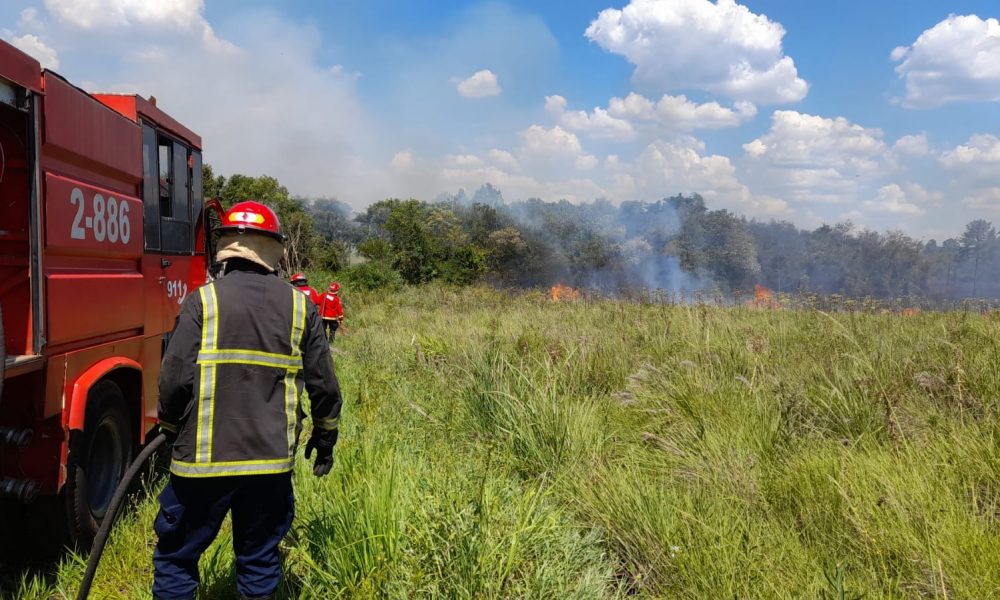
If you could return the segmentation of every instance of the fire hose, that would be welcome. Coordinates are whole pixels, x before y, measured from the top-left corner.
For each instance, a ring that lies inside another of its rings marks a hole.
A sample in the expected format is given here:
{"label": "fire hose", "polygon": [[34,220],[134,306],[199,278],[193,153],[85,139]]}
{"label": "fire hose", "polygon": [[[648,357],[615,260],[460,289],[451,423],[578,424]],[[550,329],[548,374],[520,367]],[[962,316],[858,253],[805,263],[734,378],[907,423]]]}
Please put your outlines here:
{"label": "fire hose", "polygon": [[165,434],[161,433],[150,441],[131,464],[116,489],[93,543],[86,570],[77,595],[77,600],[86,600],[88,596],[104,549],[112,527],[116,520],[129,488],[141,471],[149,458],[167,439]]}

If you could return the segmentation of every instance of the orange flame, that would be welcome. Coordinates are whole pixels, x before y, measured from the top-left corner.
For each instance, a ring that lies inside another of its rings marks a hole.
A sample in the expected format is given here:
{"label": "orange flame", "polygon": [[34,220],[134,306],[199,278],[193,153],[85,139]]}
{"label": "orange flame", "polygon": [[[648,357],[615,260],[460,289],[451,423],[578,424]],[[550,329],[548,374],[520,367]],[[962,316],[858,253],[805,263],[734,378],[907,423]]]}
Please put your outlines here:
{"label": "orange flame", "polygon": [[560,283],[551,287],[550,292],[550,298],[554,301],[572,301],[579,300],[581,296],[580,292],[576,289]]}
{"label": "orange flame", "polygon": [[921,314],[921,308],[915,308],[909,307],[911,308],[905,308],[900,311],[901,316],[912,317]]}
{"label": "orange flame", "polygon": [[755,284],[754,289],[754,297],[746,302],[746,307],[761,309],[776,309],[780,308],[780,303],[774,299],[774,294],[771,290],[764,286],[759,284]]}

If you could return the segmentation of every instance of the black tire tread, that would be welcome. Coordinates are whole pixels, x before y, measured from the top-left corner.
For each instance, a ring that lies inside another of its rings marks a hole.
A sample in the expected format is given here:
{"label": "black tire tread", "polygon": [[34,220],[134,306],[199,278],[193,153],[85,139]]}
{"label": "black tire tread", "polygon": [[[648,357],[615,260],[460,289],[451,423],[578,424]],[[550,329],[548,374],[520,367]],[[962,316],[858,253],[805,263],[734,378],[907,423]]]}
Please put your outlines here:
{"label": "black tire tread", "polygon": [[83,432],[75,432],[71,440],[65,491],[66,497],[67,521],[71,536],[80,548],[89,548],[101,524],[92,516],[88,502],[85,475],[79,467],[79,461],[86,460],[91,440],[90,436],[103,415],[109,412],[116,413],[123,427],[123,437],[127,445],[123,463],[123,471],[131,463],[134,451],[130,424],[124,396],[119,386],[112,381],[106,379],[98,383],[91,389],[88,399]]}

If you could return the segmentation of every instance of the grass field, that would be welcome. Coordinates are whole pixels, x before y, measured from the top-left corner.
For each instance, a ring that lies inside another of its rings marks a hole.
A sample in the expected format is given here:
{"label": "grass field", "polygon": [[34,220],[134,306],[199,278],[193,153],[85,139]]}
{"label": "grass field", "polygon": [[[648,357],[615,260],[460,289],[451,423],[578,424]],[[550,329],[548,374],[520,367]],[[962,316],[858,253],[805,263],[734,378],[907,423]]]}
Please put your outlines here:
{"label": "grass field", "polygon": [[[1000,317],[964,313],[865,314],[590,301],[555,303],[540,293],[512,296],[481,288],[455,290],[433,287],[392,294],[348,296],[348,332],[335,342],[335,360],[345,394],[345,419],[333,474],[317,480],[301,461],[296,473],[297,514],[293,532],[287,539],[284,597],[321,598],[859,598],[990,598],[1000,594]],[[94,598],[149,598],[155,502],[149,498],[119,524],[99,572]],[[71,598],[84,569],[80,559],[66,558],[52,575],[27,575],[14,595],[19,598]],[[202,560],[203,598],[236,598],[228,533],[224,533]]]}

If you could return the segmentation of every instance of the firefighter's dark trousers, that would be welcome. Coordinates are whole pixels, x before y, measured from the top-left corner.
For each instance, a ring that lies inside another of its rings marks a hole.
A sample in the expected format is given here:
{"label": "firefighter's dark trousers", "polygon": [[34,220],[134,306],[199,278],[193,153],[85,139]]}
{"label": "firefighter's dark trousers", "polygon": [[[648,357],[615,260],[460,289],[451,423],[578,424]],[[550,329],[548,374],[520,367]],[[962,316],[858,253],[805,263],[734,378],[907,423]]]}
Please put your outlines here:
{"label": "firefighter's dark trousers", "polygon": [[328,339],[331,343],[334,341],[336,332],[339,327],[340,321],[335,319],[323,319],[324,326],[327,334]]}
{"label": "firefighter's dark trousers", "polygon": [[194,598],[199,583],[198,560],[215,538],[227,513],[232,512],[233,546],[236,558],[237,590],[245,597],[267,596],[275,591],[281,579],[281,569],[278,545],[290,528],[294,511],[294,498],[290,472],[284,474],[201,478],[188,478],[172,475],[159,497],[160,507],[154,526],[158,541],[153,557],[154,571],[153,596],[163,600]]}

